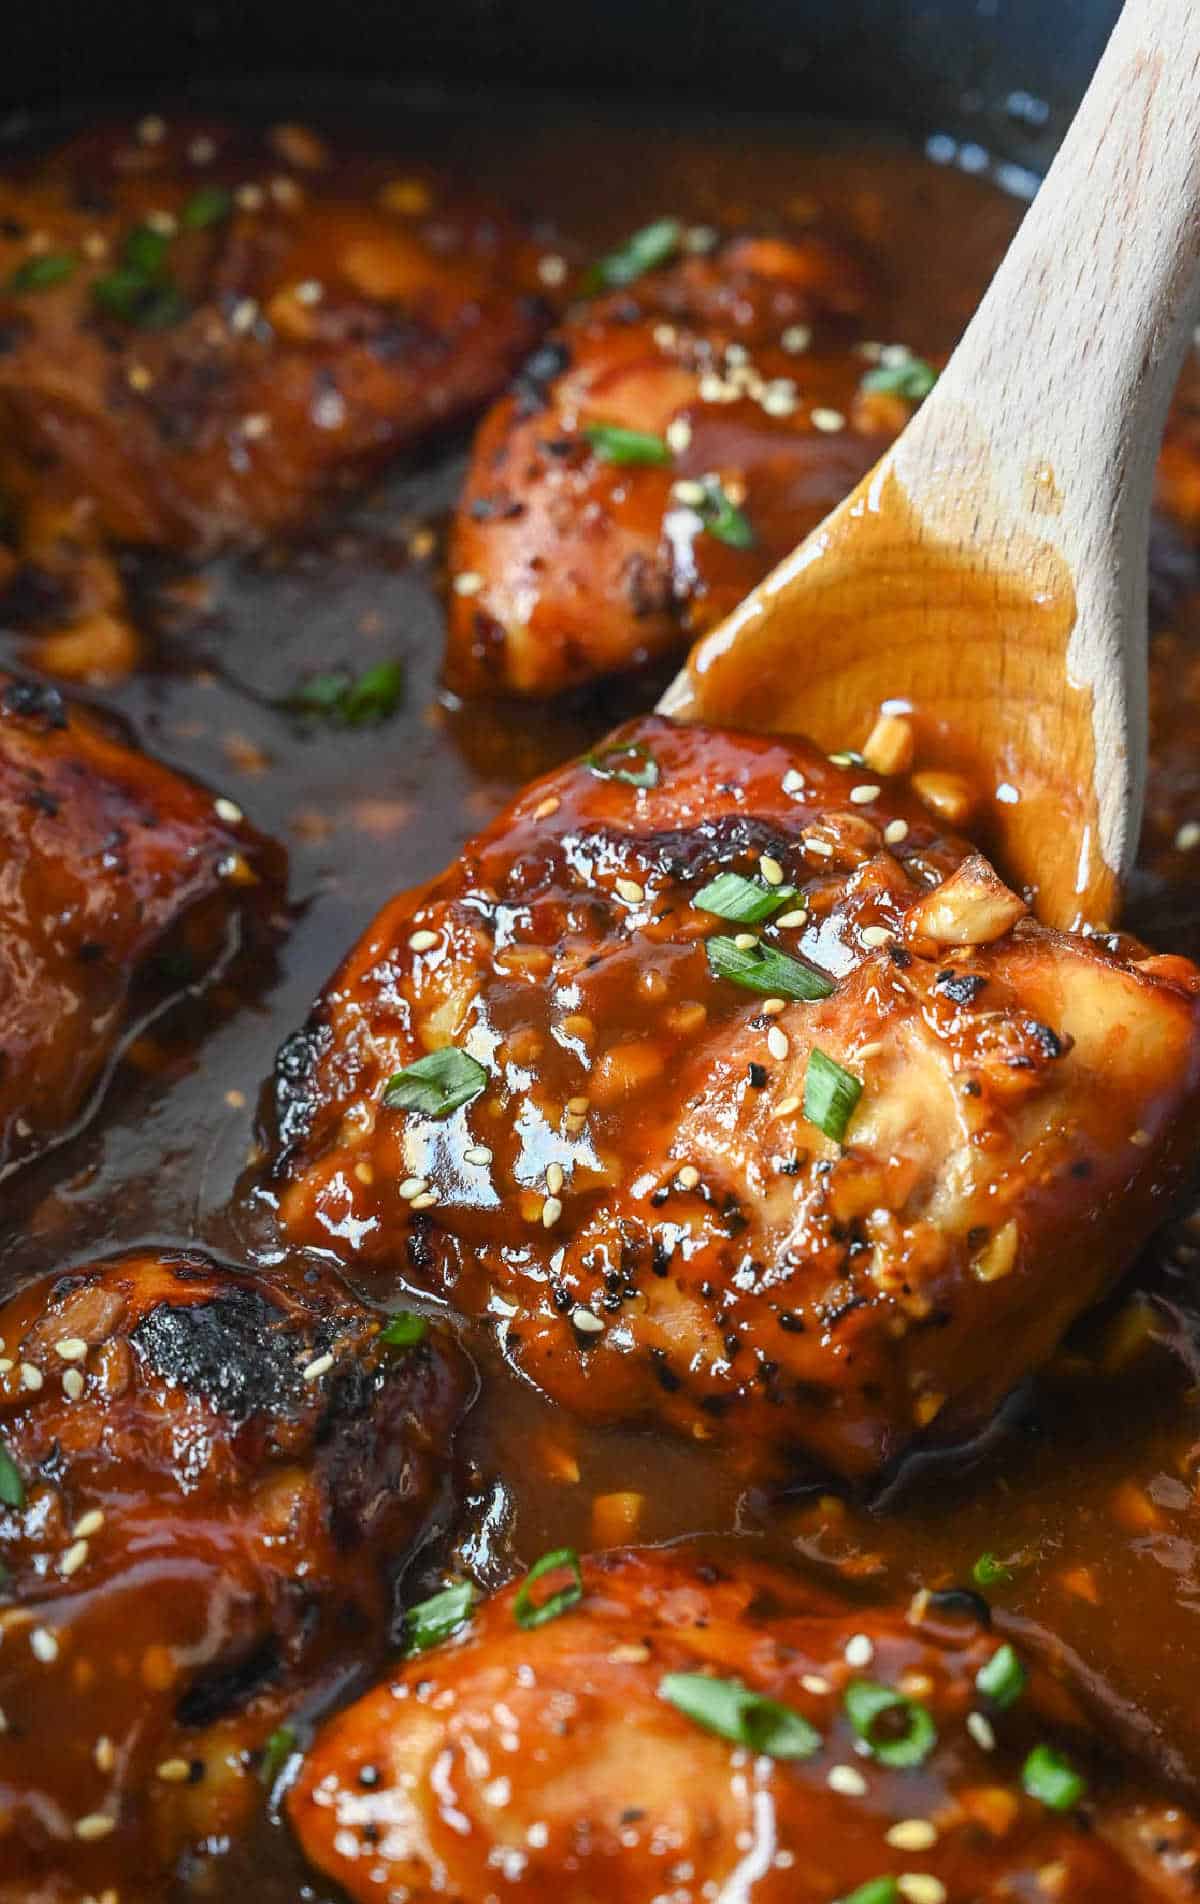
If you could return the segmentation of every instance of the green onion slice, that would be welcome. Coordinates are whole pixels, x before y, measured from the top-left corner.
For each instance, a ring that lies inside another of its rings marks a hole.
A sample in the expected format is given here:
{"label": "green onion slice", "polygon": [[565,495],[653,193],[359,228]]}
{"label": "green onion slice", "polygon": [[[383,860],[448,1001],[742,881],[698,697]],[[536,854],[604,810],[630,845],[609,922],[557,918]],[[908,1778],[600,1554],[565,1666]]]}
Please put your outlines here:
{"label": "green onion slice", "polygon": [[468,1621],[480,1596],[476,1587],[469,1581],[462,1581],[447,1587],[409,1609],[404,1617],[403,1632],[404,1649],[408,1655],[421,1653],[441,1644]]}
{"label": "green onion slice", "polygon": [[73,254],[64,252],[49,252],[29,257],[13,271],[8,280],[7,290],[17,293],[50,289],[68,280],[76,269],[77,260]]}
{"label": "green onion slice", "polygon": [[692,902],[694,907],[736,923],[753,924],[765,920],[797,896],[797,889],[788,885],[772,887],[735,873],[720,875],[696,894]]}
{"label": "green onion slice", "polygon": [[428,1335],[429,1323],[427,1317],[411,1312],[398,1312],[392,1316],[379,1333],[378,1341],[385,1346],[396,1348],[409,1348],[420,1344]]}
{"label": "green onion slice", "polygon": [[259,1777],[263,1785],[270,1789],[274,1786],[288,1761],[297,1749],[297,1736],[294,1728],[284,1724],[272,1733],[265,1744],[259,1766]]}
{"label": "green onion slice", "polygon": [[296,711],[326,718],[351,726],[360,726],[385,720],[394,712],[404,696],[404,670],[399,660],[387,660],[376,664],[356,677],[346,669],[310,676],[288,703]]}
{"label": "green onion slice", "polygon": [[[530,1569],[513,1602],[513,1613],[518,1626],[526,1630],[535,1629],[553,1620],[579,1603],[583,1596],[583,1580],[578,1556],[574,1548],[561,1548],[544,1554]],[[533,1587],[547,1575],[567,1571],[571,1576],[570,1582],[544,1599],[535,1598]]]}
{"label": "green onion slice", "polygon": [[24,1506],[26,1497],[24,1484],[20,1473],[6,1446],[0,1441],[0,1504],[13,1509],[20,1509]]}
{"label": "green onion slice", "polygon": [[584,756],[582,764],[596,777],[620,781],[643,790],[653,788],[659,783],[660,769],[652,754],[641,742],[626,743],[616,742],[601,747]]}
{"label": "green onion slice", "polygon": [[584,426],[584,434],[598,457],[605,461],[619,465],[664,465],[671,461],[671,452],[665,441],[660,437],[651,433],[616,425],[598,422]]}
{"label": "green onion slice", "polygon": [[975,1585],[984,1589],[995,1586],[1012,1584],[1015,1576],[1011,1567],[999,1561],[995,1554],[986,1550],[976,1560],[972,1569],[972,1578]]}
{"label": "green onion slice", "polygon": [[168,328],[182,321],[188,314],[187,302],[175,286],[167,280],[157,281],[142,270],[123,265],[115,271],[94,281],[91,288],[93,299],[101,310],[140,329],[155,330]]}
{"label": "green onion slice", "polygon": [[937,1731],[932,1717],[924,1706],[877,1682],[859,1680],[851,1683],[845,1691],[843,1704],[851,1724],[874,1758],[891,1768],[909,1768],[922,1764],[937,1743]]}
{"label": "green onion slice", "polygon": [[632,283],[646,272],[666,262],[678,252],[682,243],[683,229],[679,219],[663,217],[634,233],[617,249],[596,261],[585,278],[584,289],[589,293],[604,288],[619,288]]}
{"label": "green onion slice", "polygon": [[803,1116],[836,1142],[842,1141],[863,1089],[861,1081],[820,1049],[814,1047],[810,1054],[806,1070],[803,1109]]}
{"label": "green onion slice", "polygon": [[866,373],[862,379],[862,388],[867,391],[898,395],[913,401],[920,401],[927,397],[937,381],[938,373],[928,361],[911,354],[905,359],[893,364],[880,364]]}
{"label": "green onion slice", "polygon": [[900,1904],[900,1894],[896,1879],[891,1876],[884,1876],[866,1882],[841,1899],[835,1904]]}
{"label": "green onion slice", "polygon": [[811,1001],[831,996],[835,988],[825,975],[770,946],[760,945],[742,950],[731,938],[718,935],[707,940],[705,949],[710,971],[715,977],[727,979],[749,990],[768,996],[778,996]]}
{"label": "green onion slice", "polygon": [[416,1111],[437,1119],[443,1119],[462,1106],[471,1102],[486,1089],[489,1074],[486,1069],[467,1053],[453,1046],[448,1046],[431,1053],[392,1076],[385,1087],[382,1100],[385,1108]]}
{"label": "green onion slice", "polygon": [[219,185],[210,185],[198,189],[186,203],[181,212],[179,221],[182,228],[188,230],[201,230],[222,222],[230,216],[233,208],[233,199],[229,189]]}
{"label": "green onion slice", "polygon": [[157,279],[162,275],[169,254],[170,240],[168,236],[148,225],[138,225],[130,230],[123,243],[121,257],[124,266],[147,279]]}
{"label": "green onion slice", "polygon": [[750,1690],[739,1680],[717,1678],[701,1673],[673,1673],[665,1676],[659,1685],[659,1695],[709,1732],[761,1754],[780,1759],[807,1759],[821,1748],[821,1736],[801,1715],[788,1706]]}
{"label": "green onion slice", "polygon": [[1001,1709],[1007,1709],[1020,1698],[1027,1685],[1026,1669],[1015,1650],[1009,1643],[1002,1644],[976,1675],[975,1685],[978,1691]]}
{"label": "green onion slice", "polygon": [[705,530],[716,539],[733,548],[741,550],[752,548],[755,543],[754,531],[746,514],[732,502],[719,482],[710,481],[705,484],[705,500],[697,506]]}
{"label": "green onion slice", "polygon": [[1086,1781],[1065,1756],[1045,1744],[1036,1746],[1029,1754],[1022,1769],[1022,1784],[1026,1793],[1050,1809],[1061,1812],[1072,1809],[1087,1792]]}

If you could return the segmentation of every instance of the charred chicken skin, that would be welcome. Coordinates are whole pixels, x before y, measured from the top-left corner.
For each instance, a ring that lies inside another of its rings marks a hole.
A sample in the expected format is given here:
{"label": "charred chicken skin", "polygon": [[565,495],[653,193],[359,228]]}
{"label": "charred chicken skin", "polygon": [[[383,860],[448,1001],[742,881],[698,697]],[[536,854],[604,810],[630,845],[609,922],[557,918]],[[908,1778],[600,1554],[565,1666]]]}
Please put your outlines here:
{"label": "charred chicken skin", "polygon": [[854,256],[815,230],[794,237],[735,236],[709,256],[688,258],[582,307],[538,351],[480,428],[451,543],[451,613],[447,676],[456,691],[545,696],[669,652],[719,621],[864,475],[911,414],[930,368],[896,350],[882,369],[853,343],[868,286]]}
{"label": "charred chicken skin", "polygon": [[466,1390],[459,1354],[434,1336],[392,1347],[373,1316],[326,1274],[292,1284],[235,1273],[191,1254],[127,1256],[35,1283],[0,1310],[0,1550],[6,1567],[0,1592],[0,1898],[22,1904],[103,1894],[141,1900],[177,1860],[218,1844],[263,1802],[263,1750],[283,1714],[388,1640],[394,1578],[430,1526],[448,1478],[450,1443]]}
{"label": "charred chicken skin", "polygon": [[83,709],[70,708],[54,688],[0,674],[0,803],[4,866],[0,895],[0,1167],[30,1154],[70,1129],[85,1109],[131,1020],[209,970],[234,944],[240,915],[274,887],[282,871],[281,854],[246,825],[237,808],[135,749]]}
{"label": "charred chicken skin", "polygon": [[1200,973],[1184,958],[1152,956],[1130,939],[1075,937],[1041,928],[966,842],[947,833],[909,786],[786,740],[679,727],[655,717],[629,726],[593,755],[534,784],[438,881],[387,906],[330,982],[307,1027],[279,1055],[271,1159],[261,1183],[289,1239],[418,1283],[470,1315],[494,1318],[512,1363],[557,1401],[591,1421],[659,1423],[728,1445],[749,1469],[781,1468],[801,1454],[851,1477],[869,1477],[914,1440],[949,1442],[973,1432],[1129,1263],[1189,1169],[1200,1115]]}
{"label": "charred chicken skin", "polygon": [[[937,1904],[1049,1898],[1064,1904],[1137,1904],[1194,1897],[1200,1855],[1194,1821],[1115,1775],[1068,1690],[973,1620],[918,1602],[910,1615],[840,1606],[781,1572],[742,1562],[735,1571],[685,1552],[614,1552],[495,1596],[441,1649],[412,1663],[323,1728],[286,1803],[306,1854],[359,1904],[380,1900],[586,1904],[743,1899],[765,1904]],[[528,1620],[564,1582],[572,1606],[534,1626]]]}
{"label": "charred chicken skin", "polygon": [[427,177],[397,176],[395,167],[336,161],[311,131],[283,126],[260,138],[222,126],[146,121],[138,128],[82,136],[23,177],[0,180],[0,489],[17,517],[15,559],[27,563],[25,600],[42,595],[46,623],[61,622],[38,652],[41,663],[72,673],[116,671],[130,659],[120,582],[107,551],[118,543],[196,554],[294,529],[322,498],[489,398],[535,339],[541,322],[532,257],[492,210]]}

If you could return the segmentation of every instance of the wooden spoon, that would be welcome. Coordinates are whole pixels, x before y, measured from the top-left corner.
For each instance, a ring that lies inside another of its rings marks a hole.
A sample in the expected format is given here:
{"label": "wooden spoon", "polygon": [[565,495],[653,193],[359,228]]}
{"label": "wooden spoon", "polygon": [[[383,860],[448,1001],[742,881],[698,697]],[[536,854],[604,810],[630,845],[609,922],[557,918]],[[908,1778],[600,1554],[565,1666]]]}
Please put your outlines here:
{"label": "wooden spoon", "polygon": [[808,734],[830,749],[860,746],[882,702],[912,711],[922,757],[962,773],[981,795],[972,827],[1048,923],[1109,922],[1137,844],[1146,757],[1146,603],[1149,517],[1154,467],[1168,404],[1200,303],[1200,0],[1129,0],[1067,137],[984,300],[930,397],[874,471],[722,624],[699,642],[660,706],[675,718]]}

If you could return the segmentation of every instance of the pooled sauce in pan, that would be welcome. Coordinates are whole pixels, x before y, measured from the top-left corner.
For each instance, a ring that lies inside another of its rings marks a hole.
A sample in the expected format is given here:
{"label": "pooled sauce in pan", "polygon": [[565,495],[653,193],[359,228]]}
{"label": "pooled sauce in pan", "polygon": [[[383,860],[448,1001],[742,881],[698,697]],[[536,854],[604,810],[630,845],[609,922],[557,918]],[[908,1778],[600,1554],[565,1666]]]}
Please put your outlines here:
{"label": "pooled sauce in pan", "polygon": [[[465,425],[372,475],[350,501],[256,555],[220,554],[193,568],[161,555],[121,556],[120,582],[145,646],[135,671],[88,698],[123,718],[145,749],[233,802],[260,833],[286,846],[291,876],[275,929],[129,1042],[98,1108],[84,1128],[5,1179],[4,1292],[121,1253],[201,1249],[220,1261],[279,1272],[280,1243],[265,1215],[233,1194],[255,1150],[255,1109],[276,1057],[337,965],[387,899],[436,875],[526,781],[589,747],[617,721],[648,710],[665,676],[617,676],[563,704],[456,701],[438,689],[445,637],[443,540],[471,441]],[[1103,1309],[1083,1319],[1045,1370],[1012,1397],[986,1435],[964,1455],[912,1457],[874,1498],[823,1481],[768,1487],[705,1445],[577,1420],[516,1378],[471,1335],[481,1388],[456,1444],[466,1468],[463,1511],[415,1552],[404,1597],[411,1602],[457,1567],[488,1589],[507,1583],[545,1552],[712,1537],[714,1554],[794,1566],[853,1604],[958,1588],[987,1594],[996,1630],[1052,1669],[1065,1662],[1108,1731],[1192,1803],[1200,1789],[1200,1308],[1193,1286],[1200,1241],[1184,1220],[1157,1245]],[[695,229],[825,215],[876,260],[878,280],[863,318],[868,334],[939,360],[963,327],[1020,210],[997,190],[870,133],[685,122],[677,125],[516,108],[412,111],[370,140],[402,179],[416,165],[453,173],[530,221],[535,276],[552,292],[563,274],[668,211]],[[1143,856],[1123,924],[1158,949],[1200,957],[1200,910],[1193,897],[1200,844],[1200,511],[1191,492],[1183,409],[1155,552],[1152,775]],[[305,1865],[285,1824],[264,1805],[253,1823],[187,1860],[166,1895],[232,1897],[241,1886],[268,1904],[335,1896]],[[296,704],[306,681],[399,663],[404,689],[388,718],[351,728]],[[348,1653],[321,1696],[346,1698],[379,1672],[377,1640]],[[28,633],[14,607],[0,651],[4,667],[29,666]],[[367,1298],[412,1304],[372,1275]],[[338,151],[347,138],[332,116],[327,136]]]}

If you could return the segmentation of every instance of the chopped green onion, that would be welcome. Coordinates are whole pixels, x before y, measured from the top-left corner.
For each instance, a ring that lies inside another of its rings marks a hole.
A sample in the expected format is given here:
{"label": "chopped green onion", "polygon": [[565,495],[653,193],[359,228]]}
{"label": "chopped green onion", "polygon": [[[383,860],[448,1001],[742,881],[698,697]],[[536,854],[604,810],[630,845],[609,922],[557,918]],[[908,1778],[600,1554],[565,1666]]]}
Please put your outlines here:
{"label": "chopped green onion", "polygon": [[229,189],[219,185],[211,185],[198,189],[183,207],[179,220],[181,227],[187,230],[201,230],[222,222],[230,216],[233,208],[233,199]]}
{"label": "chopped green onion", "polygon": [[779,909],[797,896],[797,889],[787,885],[771,887],[735,873],[721,874],[696,894],[692,902],[694,907],[736,923],[755,924],[769,918]]}
{"label": "chopped green onion", "polygon": [[378,1342],[389,1347],[404,1348],[416,1346],[426,1338],[429,1328],[428,1319],[421,1315],[409,1312],[398,1312],[392,1316],[379,1333]]}
{"label": "chopped green onion", "polygon": [[382,1100],[385,1108],[416,1111],[440,1120],[472,1101],[484,1091],[488,1082],[488,1071],[467,1053],[453,1046],[447,1046],[431,1053],[391,1077],[385,1087]]}
{"label": "chopped green onion", "polygon": [[995,1586],[1012,1584],[1015,1577],[1012,1568],[998,1560],[994,1553],[985,1550],[976,1560],[972,1569],[972,1578],[975,1585],[984,1589]]}
{"label": "chopped green onion", "polygon": [[913,354],[900,361],[877,366],[865,374],[862,380],[862,388],[867,391],[898,395],[913,401],[921,401],[930,393],[937,380],[938,372],[927,361]]}
{"label": "chopped green onion", "polygon": [[1026,1793],[1050,1809],[1061,1812],[1072,1809],[1083,1797],[1087,1789],[1086,1780],[1077,1772],[1068,1759],[1050,1746],[1040,1744],[1030,1752],[1022,1769],[1022,1784]]}
{"label": "chopped green onion", "polygon": [[300,688],[289,703],[296,711],[324,716],[350,726],[359,726],[382,721],[395,711],[404,694],[404,670],[399,660],[388,660],[376,664],[355,678],[347,669],[311,676]]}
{"label": "chopped green onion", "polygon": [[978,1691],[1001,1709],[1006,1709],[1020,1698],[1027,1684],[1027,1674],[1024,1666],[1013,1647],[1006,1643],[1000,1646],[976,1676],[975,1684]]}
{"label": "chopped green onion", "polygon": [[628,285],[648,271],[666,262],[678,252],[682,244],[683,230],[680,221],[674,218],[665,218],[654,222],[631,235],[620,247],[597,260],[588,273],[584,283],[584,291],[591,292],[604,288],[618,288]]}
{"label": "chopped green onion", "polygon": [[[573,1548],[562,1548],[543,1555],[529,1571],[514,1600],[513,1611],[517,1625],[526,1630],[535,1629],[553,1620],[579,1603],[583,1596],[583,1581],[578,1555]],[[569,1583],[542,1600],[535,1599],[532,1589],[545,1575],[568,1570],[572,1577]]]}
{"label": "chopped green onion", "polygon": [[584,426],[584,434],[598,457],[605,461],[619,465],[663,465],[671,461],[671,452],[664,439],[651,433],[612,424],[595,423]]}
{"label": "chopped green onion", "polygon": [[24,1507],[26,1496],[22,1477],[6,1446],[0,1441],[0,1503],[9,1508],[18,1509]]}
{"label": "chopped green onion", "polygon": [[[895,1768],[908,1768],[922,1764],[936,1745],[937,1733],[933,1719],[925,1707],[890,1688],[874,1682],[858,1680],[851,1683],[845,1691],[843,1705],[851,1724],[871,1753],[880,1763]],[[881,1733],[879,1724],[888,1714],[893,1716]]]}
{"label": "chopped green onion", "polygon": [[770,947],[761,945],[745,949],[739,948],[732,938],[716,935],[707,941],[705,949],[709,968],[713,975],[767,996],[779,996],[804,1000],[815,1000],[830,996],[835,988],[825,975]]}
{"label": "chopped green onion", "polygon": [[810,1054],[806,1070],[802,1115],[834,1141],[841,1143],[862,1093],[863,1086],[860,1080],[820,1049],[814,1047]]}
{"label": "chopped green onion", "polygon": [[859,1886],[851,1893],[836,1901],[836,1904],[900,1904],[901,1895],[895,1877],[886,1876],[870,1880]]}
{"label": "chopped green onion", "polygon": [[29,257],[13,271],[8,280],[7,290],[18,293],[52,288],[68,280],[76,269],[77,260],[73,254],[62,252],[51,252]]}
{"label": "chopped green onion", "polygon": [[144,272],[129,266],[123,266],[104,277],[95,280],[91,288],[94,301],[107,314],[145,330],[165,329],[180,322],[188,315],[188,305],[176,287],[168,281],[157,282]]}
{"label": "chopped green onion", "polygon": [[403,1620],[403,1648],[409,1655],[423,1652],[443,1643],[469,1619],[480,1594],[472,1582],[464,1581],[447,1587],[409,1609]]}
{"label": "chopped green onion", "polygon": [[264,1746],[259,1766],[259,1777],[263,1785],[270,1789],[274,1786],[288,1761],[297,1748],[297,1736],[294,1728],[285,1724],[273,1732]]}
{"label": "chopped green onion", "polygon": [[148,225],[140,225],[131,229],[122,245],[121,260],[125,267],[147,279],[158,279],[162,274],[169,254],[170,240],[166,234]]}
{"label": "chopped green onion", "polygon": [[748,517],[732,502],[719,482],[708,480],[705,484],[705,499],[697,506],[705,530],[716,539],[735,549],[744,550],[754,546],[755,536]]}
{"label": "chopped green onion", "polygon": [[651,752],[641,743],[625,743],[615,742],[592,751],[584,757],[582,764],[596,777],[621,781],[640,789],[651,789],[659,783],[660,770]]}
{"label": "chopped green onion", "polygon": [[786,1705],[752,1691],[736,1679],[720,1679],[701,1673],[675,1673],[665,1676],[659,1685],[659,1695],[709,1732],[758,1753],[781,1759],[806,1759],[820,1749],[820,1734],[798,1713]]}

